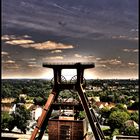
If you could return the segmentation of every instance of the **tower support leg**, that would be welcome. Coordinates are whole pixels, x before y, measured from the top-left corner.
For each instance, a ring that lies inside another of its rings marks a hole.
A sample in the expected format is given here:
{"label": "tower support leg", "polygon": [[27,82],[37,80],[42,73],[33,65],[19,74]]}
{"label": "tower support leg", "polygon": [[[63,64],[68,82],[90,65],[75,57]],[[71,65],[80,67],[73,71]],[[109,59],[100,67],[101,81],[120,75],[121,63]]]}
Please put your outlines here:
{"label": "tower support leg", "polygon": [[94,120],[92,116],[92,114],[89,108],[88,103],[88,102],[85,95],[83,91],[82,85],[80,85],[80,88],[78,85],[77,90],[82,103],[83,107],[85,111],[90,124],[91,128],[96,140],[101,140],[100,134],[98,132],[98,128],[97,128],[95,123],[96,123],[98,122],[94,122]]}
{"label": "tower support leg", "polygon": [[39,138],[36,139],[41,140],[44,133],[44,130],[43,130],[47,124],[44,123],[48,123],[47,122],[50,116],[52,111],[52,107],[51,107],[53,102],[54,102],[55,99],[57,95],[57,91],[56,93],[54,89],[51,94],[50,94],[46,103],[42,111],[42,113],[40,117],[34,130],[30,139],[31,140],[35,140],[36,138],[36,136],[39,130],[42,128]]}

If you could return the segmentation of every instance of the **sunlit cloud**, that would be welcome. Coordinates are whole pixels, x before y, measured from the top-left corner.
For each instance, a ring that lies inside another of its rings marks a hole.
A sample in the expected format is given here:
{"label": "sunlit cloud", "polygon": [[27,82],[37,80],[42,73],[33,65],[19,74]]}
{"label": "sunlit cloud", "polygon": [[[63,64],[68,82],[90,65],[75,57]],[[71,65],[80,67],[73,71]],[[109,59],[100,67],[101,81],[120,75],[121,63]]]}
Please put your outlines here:
{"label": "sunlit cloud", "polygon": [[104,64],[97,64],[96,67],[101,67],[106,68],[108,66]]}
{"label": "sunlit cloud", "polygon": [[95,56],[91,55],[87,55],[89,56],[84,56],[85,59],[95,59]]}
{"label": "sunlit cloud", "polygon": [[106,63],[113,65],[121,64],[122,62],[120,60],[114,59],[110,59],[112,60],[103,60],[97,62],[99,63],[104,64],[108,64]]}
{"label": "sunlit cloud", "polygon": [[3,40],[8,40],[15,39],[17,38],[13,35],[4,35],[0,38]]}
{"label": "sunlit cloud", "polygon": [[4,68],[6,72],[6,70],[8,70],[19,69],[20,67],[20,65],[19,65],[14,62],[10,61],[5,61],[7,62],[3,62],[2,68]]}
{"label": "sunlit cloud", "polygon": [[130,52],[130,49],[123,49],[124,52]]}
{"label": "sunlit cloud", "polygon": [[137,64],[135,63],[129,62],[128,65],[131,66],[137,66]]}
{"label": "sunlit cloud", "polygon": [[36,61],[36,58],[31,58],[27,59],[29,58],[25,58],[21,60],[26,61]]}
{"label": "sunlit cloud", "polygon": [[39,65],[31,64],[30,64],[26,66],[31,67],[33,68],[34,67],[41,67]]}
{"label": "sunlit cloud", "polygon": [[138,51],[140,50],[137,49],[133,50],[133,52],[140,52]]}
{"label": "sunlit cloud", "polygon": [[115,65],[123,63],[121,61],[116,59],[113,59],[109,61],[109,63]]}
{"label": "sunlit cloud", "polygon": [[31,36],[27,35],[22,36],[25,38],[31,38]]}
{"label": "sunlit cloud", "polygon": [[136,53],[140,51],[137,49],[123,49],[124,52],[132,52]]}
{"label": "sunlit cloud", "polygon": [[53,57],[49,57],[43,58],[43,61],[52,60],[63,60],[65,58],[62,56],[51,56]]}
{"label": "sunlit cloud", "polygon": [[80,58],[83,56],[79,54],[74,54],[75,57]]}
{"label": "sunlit cloud", "polygon": [[52,51],[50,52],[52,53],[62,53],[62,50],[54,50]]}
{"label": "sunlit cloud", "polygon": [[21,67],[14,65],[16,66],[4,66],[4,68],[8,70],[9,69],[10,70],[19,69]]}
{"label": "sunlit cloud", "polygon": [[98,61],[100,61],[102,59],[98,57],[98,58],[95,59]]}
{"label": "sunlit cloud", "polygon": [[30,38],[32,37],[28,35],[18,36],[18,37],[14,35],[4,35],[0,38],[5,41],[12,40],[10,41],[19,39],[20,40],[21,39]]}
{"label": "sunlit cloud", "polygon": [[27,62],[30,64],[35,64],[37,63],[33,61],[31,62]]}
{"label": "sunlit cloud", "polygon": [[6,52],[2,51],[1,54],[4,55],[8,55],[8,52]]}
{"label": "sunlit cloud", "polygon": [[3,62],[6,64],[15,64],[15,61],[11,60],[8,60]]}
{"label": "sunlit cloud", "polygon": [[58,43],[50,41],[48,41],[41,43],[29,44],[21,45],[22,47],[27,48],[32,48],[40,50],[48,50],[63,49],[71,49],[75,47],[71,45],[61,44],[63,43]]}
{"label": "sunlit cloud", "polygon": [[19,45],[31,43],[33,43],[35,42],[31,40],[27,40],[23,39],[21,40],[16,40],[6,41],[5,43],[12,45]]}

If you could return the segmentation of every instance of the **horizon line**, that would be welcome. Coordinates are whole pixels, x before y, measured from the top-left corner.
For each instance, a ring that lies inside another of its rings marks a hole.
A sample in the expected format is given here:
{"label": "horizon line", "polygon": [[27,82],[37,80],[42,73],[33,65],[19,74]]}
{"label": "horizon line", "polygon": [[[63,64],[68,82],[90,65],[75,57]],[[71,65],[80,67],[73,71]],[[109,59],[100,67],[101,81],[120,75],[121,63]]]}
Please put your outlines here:
{"label": "horizon line", "polygon": [[[87,78],[84,79],[89,80],[139,80],[139,78],[93,78],[95,79],[91,78],[93,79]],[[36,80],[51,80],[51,78],[0,78],[3,80],[9,79],[10,80],[23,80],[21,79],[27,80],[25,79],[29,80],[33,80],[31,79]],[[69,78],[68,80],[70,80]]]}

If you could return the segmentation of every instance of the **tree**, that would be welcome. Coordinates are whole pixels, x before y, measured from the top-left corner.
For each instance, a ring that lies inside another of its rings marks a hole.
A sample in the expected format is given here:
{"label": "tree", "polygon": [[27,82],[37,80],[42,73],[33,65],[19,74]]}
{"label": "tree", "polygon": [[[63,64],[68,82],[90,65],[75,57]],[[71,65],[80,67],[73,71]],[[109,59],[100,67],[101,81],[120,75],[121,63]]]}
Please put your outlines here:
{"label": "tree", "polygon": [[47,100],[45,100],[41,97],[35,97],[33,100],[35,105],[40,105],[41,106],[45,105],[46,101]]}
{"label": "tree", "polygon": [[8,128],[10,132],[14,127],[15,125],[14,124],[14,120],[13,115],[12,117],[9,113],[5,112],[2,112],[1,119],[1,129],[3,130],[7,128]]}
{"label": "tree", "polygon": [[139,112],[138,112],[131,113],[131,117],[130,115],[131,119],[132,120],[133,120],[137,123],[139,123]]}
{"label": "tree", "polygon": [[124,135],[133,136],[138,136],[139,134],[139,130],[133,126],[125,126],[123,130],[124,130]]}
{"label": "tree", "polygon": [[124,106],[125,105],[120,103],[115,106],[116,107],[120,110],[125,111],[127,111],[126,107]]}
{"label": "tree", "polygon": [[30,112],[26,109],[24,105],[19,105],[16,109],[15,113],[11,114],[14,118],[15,126],[17,126],[18,130],[19,129],[24,133],[26,133],[27,128],[28,124],[28,120],[30,119]]}
{"label": "tree", "polygon": [[114,111],[120,111],[127,112],[129,114],[126,108],[126,106],[125,108],[123,104],[118,104],[114,107],[112,107],[110,111],[111,111],[111,113]]}
{"label": "tree", "polygon": [[110,110],[109,107],[106,107],[102,108],[99,112],[103,118],[108,118],[110,114]]}
{"label": "tree", "polygon": [[100,114],[99,119],[100,123],[106,125],[108,121],[109,116],[111,112],[109,108],[110,107],[105,107],[101,109],[100,108],[99,113]]}
{"label": "tree", "polygon": [[114,129],[113,133],[111,135],[112,137],[116,135],[119,135],[120,133],[119,129]]}
{"label": "tree", "polygon": [[128,113],[121,111],[113,111],[110,115],[108,121],[108,123],[111,129],[114,130],[116,128],[121,129],[119,128],[123,127],[125,121],[129,120],[130,117]]}

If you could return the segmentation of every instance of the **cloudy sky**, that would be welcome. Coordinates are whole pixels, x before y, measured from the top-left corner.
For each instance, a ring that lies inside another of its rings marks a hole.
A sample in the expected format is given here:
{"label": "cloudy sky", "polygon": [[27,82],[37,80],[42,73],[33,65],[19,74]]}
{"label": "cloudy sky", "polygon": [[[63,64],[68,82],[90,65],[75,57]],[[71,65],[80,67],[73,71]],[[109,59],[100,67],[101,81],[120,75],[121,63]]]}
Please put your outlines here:
{"label": "cloudy sky", "polygon": [[[138,0],[40,0],[2,0],[2,34],[1,38],[2,42],[2,49],[1,53],[2,57],[2,78],[53,78],[52,70],[42,67],[43,62],[95,62],[95,68],[91,69],[85,71],[85,78],[98,78],[103,79],[118,78],[138,78],[138,55],[139,51],[138,46]],[[64,76],[73,76],[73,71],[63,71]]]}

